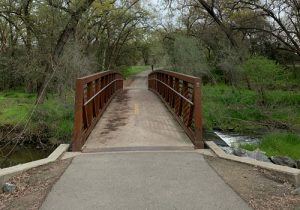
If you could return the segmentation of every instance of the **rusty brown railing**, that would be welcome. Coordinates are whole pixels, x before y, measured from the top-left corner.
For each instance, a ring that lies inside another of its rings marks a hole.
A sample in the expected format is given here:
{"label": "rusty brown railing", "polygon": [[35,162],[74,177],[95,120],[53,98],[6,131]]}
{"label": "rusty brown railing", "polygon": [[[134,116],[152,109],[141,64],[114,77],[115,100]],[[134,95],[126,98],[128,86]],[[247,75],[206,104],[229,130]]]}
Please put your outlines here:
{"label": "rusty brown railing", "polygon": [[77,79],[76,84],[75,106],[74,125],[72,143],[72,151],[80,151],[90,133],[98,121],[109,104],[113,97],[118,91],[123,89],[123,79],[122,75],[118,72],[114,71],[105,71]]}
{"label": "rusty brown railing", "polygon": [[202,140],[202,128],[201,105],[201,93],[200,86],[201,82],[200,78],[195,77],[175,72],[163,70],[155,70],[149,74],[148,79],[148,88],[157,94],[163,101],[179,123],[183,128],[195,146],[195,148],[203,148],[204,144]]}

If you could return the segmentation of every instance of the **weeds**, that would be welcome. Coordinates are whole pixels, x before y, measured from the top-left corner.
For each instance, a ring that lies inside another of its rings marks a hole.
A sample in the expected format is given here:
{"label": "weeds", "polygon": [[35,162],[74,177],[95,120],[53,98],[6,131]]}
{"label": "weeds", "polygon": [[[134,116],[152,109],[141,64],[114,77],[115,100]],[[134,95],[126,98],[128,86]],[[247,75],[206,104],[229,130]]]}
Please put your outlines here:
{"label": "weeds", "polygon": [[[33,115],[26,132],[25,135],[39,139],[46,142],[48,138],[52,138],[52,143],[57,144],[63,142],[70,142],[71,135],[73,126],[73,99],[71,95],[65,100],[61,100],[61,98],[56,95],[49,95],[45,103],[38,106]],[[14,125],[21,122],[21,128],[28,117],[29,113],[32,109],[35,101],[35,97],[34,94],[30,94],[19,91],[11,91],[7,92],[0,92],[0,105],[2,109],[0,111],[0,126],[9,125]]]}
{"label": "weeds", "polygon": [[274,133],[270,134],[264,135],[261,141],[257,144],[241,144],[240,147],[244,149],[252,151],[258,148],[266,153],[267,156],[288,156],[296,160],[300,159],[300,136],[294,133]]}
{"label": "weeds", "polygon": [[219,84],[221,85],[204,85],[202,89],[202,95],[203,93],[202,101],[204,121],[204,125],[205,129],[210,130],[217,128],[224,130],[229,130],[239,132],[254,131],[252,130],[269,127],[272,128],[272,126],[279,124],[287,125],[290,129],[295,130],[300,129],[300,111],[299,107],[300,103],[300,93],[292,90],[287,91],[281,90],[270,90],[266,91],[266,104],[263,106],[257,103],[257,96],[256,92],[243,88],[237,90],[225,85]]}

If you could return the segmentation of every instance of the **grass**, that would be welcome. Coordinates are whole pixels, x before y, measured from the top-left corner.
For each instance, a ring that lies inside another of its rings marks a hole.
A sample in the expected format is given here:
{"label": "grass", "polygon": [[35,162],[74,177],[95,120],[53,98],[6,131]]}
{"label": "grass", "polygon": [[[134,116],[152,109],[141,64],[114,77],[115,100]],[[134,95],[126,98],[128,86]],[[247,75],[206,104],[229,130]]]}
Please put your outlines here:
{"label": "grass", "polygon": [[247,143],[243,143],[245,144],[240,144],[239,147],[249,151],[253,151],[259,148],[258,144],[252,143],[254,144]]}
{"label": "grass", "polygon": [[[70,141],[73,127],[73,112],[74,106],[73,93],[69,94],[67,99],[61,99],[58,95],[49,94],[44,103],[38,106],[34,113],[25,134],[44,141],[47,140],[53,144],[61,143]],[[35,94],[26,93],[20,90],[12,90],[0,92],[0,126],[9,125],[13,126],[19,123],[23,127],[34,106],[36,98]],[[149,66],[132,66],[121,71],[126,79],[129,76],[140,72],[146,70]]]}
{"label": "grass", "polygon": [[[300,130],[300,92],[289,88],[285,88],[270,90],[266,91],[266,103],[263,107],[257,103],[258,97],[256,92],[245,88],[235,89],[229,86],[220,83],[216,85],[204,85],[202,89],[203,123],[205,130],[211,130],[215,128],[219,128],[225,131],[246,132],[252,132],[269,127],[271,128],[279,124],[287,125],[291,130]],[[28,132],[33,135],[40,135],[44,132],[48,136],[43,136],[43,138],[51,139],[51,141],[68,141],[72,132],[73,120],[73,92],[65,101],[56,95],[49,94],[45,103],[39,106],[34,115]],[[12,90],[8,91],[0,92],[0,125],[14,125],[19,122],[24,123],[24,120],[32,109],[35,101],[35,94],[24,93],[23,91]],[[147,66],[132,66],[122,70],[124,78],[150,68]]]}
{"label": "grass", "polygon": [[0,113],[0,124],[8,124],[12,125],[17,123],[26,117],[26,116],[29,111],[33,106],[35,98],[33,94],[27,94],[20,91],[3,91],[5,92],[0,92],[0,104],[1,108]]}
{"label": "grass", "polygon": [[135,74],[146,70],[149,69],[149,66],[136,65],[138,66],[134,66],[126,67],[126,68],[122,70],[122,73],[125,79],[126,77],[126,80],[129,76]]}
{"label": "grass", "polygon": [[252,151],[258,148],[266,153],[267,156],[287,156],[295,160],[299,160],[300,158],[300,136],[296,134],[292,133],[274,133],[266,135],[265,135],[261,141],[257,144],[241,144],[240,147],[244,149]]}
{"label": "grass", "polygon": [[[38,106],[33,115],[28,127],[26,134],[38,138],[42,140],[51,139],[53,143],[68,142],[71,136],[73,125],[73,98],[71,97],[72,93],[67,99],[62,99],[56,95],[49,94],[44,104]],[[0,114],[0,126],[7,125],[14,125],[20,122],[21,125],[24,125],[34,106],[35,99],[35,95],[22,92],[23,91],[7,91],[3,92],[0,92],[0,105],[1,109]]]}
{"label": "grass", "polygon": [[237,90],[222,84],[216,85],[203,85],[202,92],[203,95],[202,100],[204,120],[204,126],[207,130],[211,130],[214,128],[219,128],[223,130],[227,130],[239,132],[247,132],[263,128],[281,125],[286,125],[293,130],[300,130],[300,95],[299,91],[285,90],[270,90],[266,91],[266,103],[263,107],[257,103],[258,97],[255,91],[242,88]]}

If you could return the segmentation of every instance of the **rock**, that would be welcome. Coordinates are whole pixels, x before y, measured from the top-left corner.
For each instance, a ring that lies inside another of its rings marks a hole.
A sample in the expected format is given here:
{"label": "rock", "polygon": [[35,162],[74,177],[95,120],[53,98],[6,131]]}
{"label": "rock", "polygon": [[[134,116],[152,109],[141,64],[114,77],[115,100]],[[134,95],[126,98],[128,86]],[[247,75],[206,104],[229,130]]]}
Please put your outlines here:
{"label": "rock", "polygon": [[14,191],[16,187],[14,184],[7,182],[3,185],[2,189],[4,193],[5,192],[10,193]]}
{"label": "rock", "polygon": [[240,157],[248,157],[247,152],[248,151],[240,148],[233,148],[233,154]]}
{"label": "rock", "polygon": [[231,154],[233,154],[240,157],[248,157],[259,161],[270,162],[271,162],[269,158],[264,154],[266,153],[262,151],[258,149],[257,149],[254,151],[250,151],[239,148],[233,148],[233,153]]}
{"label": "rock", "polygon": [[248,151],[248,155],[249,155],[248,157],[255,159],[259,161],[267,162],[271,162],[268,156],[265,155],[265,152],[262,151],[258,149],[254,150],[256,151]]}
{"label": "rock", "polygon": [[292,191],[291,192],[292,195],[300,195],[300,188],[298,188]]}
{"label": "rock", "polygon": [[228,154],[233,154],[233,148],[229,147],[221,147],[224,152]]}
{"label": "rock", "polygon": [[298,169],[300,169],[300,160],[297,160],[296,163]]}
{"label": "rock", "polygon": [[292,159],[288,157],[284,156],[271,156],[270,158],[273,163],[278,165],[287,166],[294,168],[296,167],[296,162]]}

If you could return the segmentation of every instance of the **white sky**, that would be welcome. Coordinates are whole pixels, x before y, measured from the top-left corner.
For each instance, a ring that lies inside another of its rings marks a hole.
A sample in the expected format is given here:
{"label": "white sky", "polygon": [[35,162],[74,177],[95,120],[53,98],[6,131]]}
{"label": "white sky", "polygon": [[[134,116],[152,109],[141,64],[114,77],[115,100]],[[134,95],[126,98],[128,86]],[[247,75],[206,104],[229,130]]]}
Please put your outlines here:
{"label": "white sky", "polygon": [[[141,0],[141,1],[143,5],[147,10],[151,11],[151,13],[155,15],[155,20],[156,24],[164,24],[162,25],[170,24],[168,25],[172,24],[172,25],[176,23],[176,20],[178,16],[178,12],[176,15],[176,12],[171,12],[168,6],[166,5],[165,0]],[[176,5],[174,1],[173,5]],[[173,7],[174,9],[174,6]]]}

